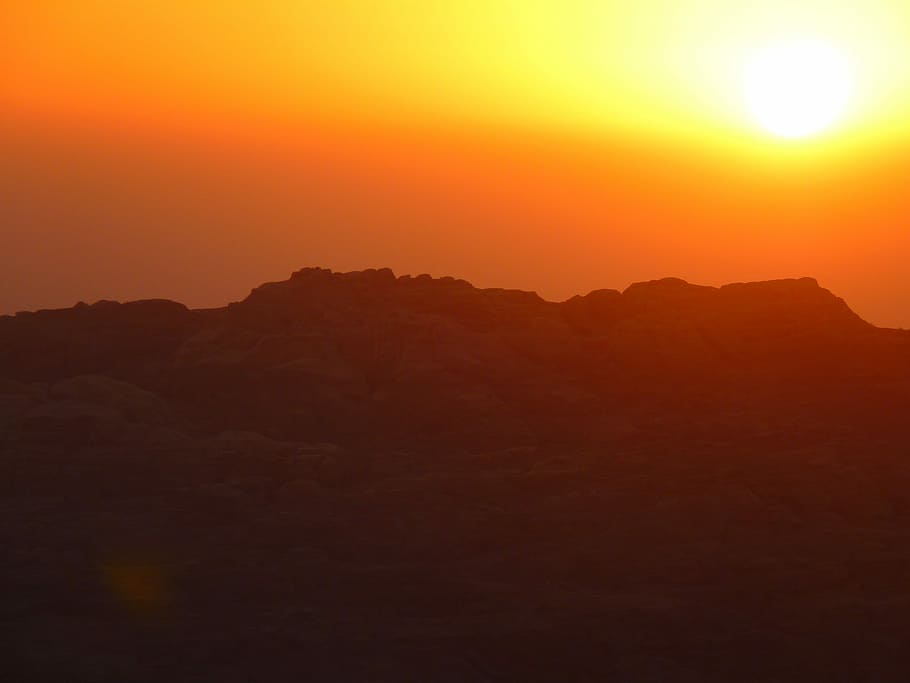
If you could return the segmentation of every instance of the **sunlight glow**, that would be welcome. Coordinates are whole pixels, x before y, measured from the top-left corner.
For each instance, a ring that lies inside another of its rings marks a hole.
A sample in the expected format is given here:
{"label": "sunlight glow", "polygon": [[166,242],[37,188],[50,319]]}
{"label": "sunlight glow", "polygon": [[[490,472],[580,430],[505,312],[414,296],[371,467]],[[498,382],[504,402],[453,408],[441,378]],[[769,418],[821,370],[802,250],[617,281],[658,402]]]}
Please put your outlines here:
{"label": "sunlight glow", "polygon": [[54,3],[6,3],[0,23],[0,109],[53,110],[70,119],[77,114],[198,119],[208,124],[233,118],[266,128],[303,121],[358,126],[366,123],[396,126],[499,127],[513,131],[545,128],[560,134],[676,140],[719,151],[775,152],[788,145],[767,145],[769,135],[789,139],[837,131],[850,135],[818,135],[818,144],[800,146],[816,156],[874,143],[888,149],[897,137],[910,137],[910,3],[893,0],[767,0],[751,3],[726,0],[464,0],[453,3],[341,0],[325,3],[290,0],[162,0],[141,4],[110,0],[60,0]]}
{"label": "sunlight glow", "polygon": [[806,40],[773,45],[755,54],[747,66],[745,76],[745,95],[748,106],[755,120],[766,130],[779,137],[790,139],[804,138],[820,133],[835,124],[844,114],[854,89],[854,78],[850,63],[842,53],[825,42]]}

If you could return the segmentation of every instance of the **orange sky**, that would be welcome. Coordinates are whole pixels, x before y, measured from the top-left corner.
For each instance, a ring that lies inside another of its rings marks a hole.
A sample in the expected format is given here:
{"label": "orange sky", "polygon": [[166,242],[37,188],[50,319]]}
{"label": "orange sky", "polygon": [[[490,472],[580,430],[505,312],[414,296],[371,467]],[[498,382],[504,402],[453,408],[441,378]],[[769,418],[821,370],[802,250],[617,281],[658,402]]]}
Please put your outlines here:
{"label": "orange sky", "polygon": [[[601,287],[621,288],[636,280],[675,276],[706,284],[809,275],[842,296],[864,317],[879,324],[910,327],[908,200],[903,184],[910,148],[887,120],[901,108],[897,100],[816,142],[785,146],[750,133],[728,108],[707,106],[708,93],[663,84],[665,63],[687,56],[685,40],[666,48],[652,32],[672,25],[649,0],[654,16],[627,16],[619,3],[601,3],[613,38],[632,32],[636,41],[602,50],[597,73],[573,42],[593,3],[542,3],[551,13],[525,12],[513,2],[464,3],[473,10],[429,10],[426,3],[341,1],[331,6],[302,2],[141,3],[82,0],[45,9],[0,2],[8,20],[0,28],[0,56],[9,67],[0,76],[0,224],[6,256],[0,275],[0,312],[109,298],[170,297],[195,305],[218,305],[245,295],[247,288],[308,264],[347,269],[388,265],[401,273],[457,274],[481,286],[521,287],[555,299]],[[712,3],[700,0],[691,7],[706,12]],[[629,80],[636,67],[649,76]]]}

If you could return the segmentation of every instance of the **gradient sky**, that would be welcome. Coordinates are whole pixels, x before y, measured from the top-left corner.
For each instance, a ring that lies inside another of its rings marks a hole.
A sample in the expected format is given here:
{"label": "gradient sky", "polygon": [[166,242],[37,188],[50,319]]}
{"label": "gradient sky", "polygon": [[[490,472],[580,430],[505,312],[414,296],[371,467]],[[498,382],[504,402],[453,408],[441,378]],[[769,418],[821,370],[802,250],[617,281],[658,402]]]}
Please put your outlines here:
{"label": "gradient sky", "polygon": [[[482,286],[521,287],[557,299],[601,287],[623,288],[633,281],[674,275],[705,284],[812,275],[877,324],[910,327],[909,195],[903,187],[910,162],[910,5],[886,0],[734,3],[719,0],[557,1],[465,0],[455,3],[395,0],[313,2],[278,0],[0,2],[0,230],[6,254],[0,274],[0,312],[109,298],[170,297],[195,305],[219,305],[244,295],[249,287],[308,264],[347,269],[387,265],[402,273],[454,274]],[[744,62],[769,41],[804,37],[824,39],[839,47],[855,67],[858,91],[843,122],[811,142],[781,142],[757,129],[743,103],[741,81]]]}

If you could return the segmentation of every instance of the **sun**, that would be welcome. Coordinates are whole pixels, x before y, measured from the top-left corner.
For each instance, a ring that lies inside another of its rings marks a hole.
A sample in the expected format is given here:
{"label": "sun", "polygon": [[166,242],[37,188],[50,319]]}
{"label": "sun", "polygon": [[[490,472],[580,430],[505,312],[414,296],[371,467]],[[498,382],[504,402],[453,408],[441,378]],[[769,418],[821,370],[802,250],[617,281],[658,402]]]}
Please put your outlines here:
{"label": "sun", "polygon": [[844,116],[854,90],[854,77],[851,63],[843,53],[826,42],[814,40],[802,40],[773,44],[755,53],[745,66],[744,85],[746,102],[755,120],[766,130],[774,135],[788,139],[802,139],[821,133],[833,125]]}

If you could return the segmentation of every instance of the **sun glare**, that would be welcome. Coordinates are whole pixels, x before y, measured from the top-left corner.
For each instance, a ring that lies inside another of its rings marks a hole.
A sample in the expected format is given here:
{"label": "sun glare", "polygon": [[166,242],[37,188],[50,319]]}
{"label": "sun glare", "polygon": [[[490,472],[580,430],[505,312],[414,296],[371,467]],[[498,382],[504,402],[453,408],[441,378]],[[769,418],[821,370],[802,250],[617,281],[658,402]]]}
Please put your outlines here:
{"label": "sun glare", "polygon": [[828,129],[844,116],[854,88],[853,68],[845,55],[827,43],[811,40],[805,40],[772,45],[756,53],[748,63],[745,72],[745,97],[752,116],[767,131],[782,138],[797,139],[810,137]]}

